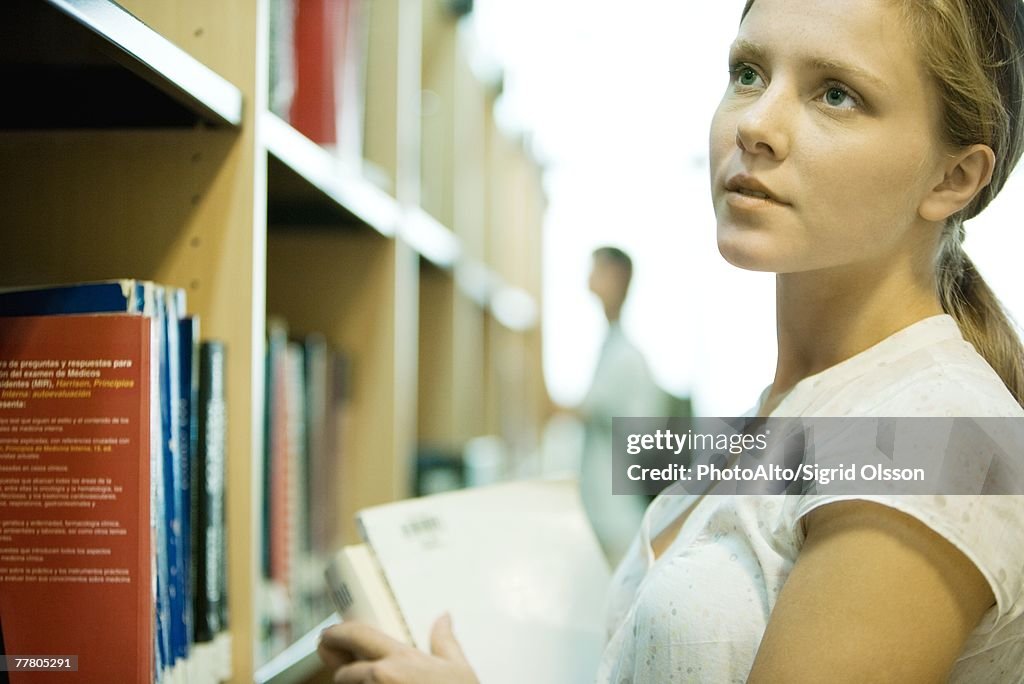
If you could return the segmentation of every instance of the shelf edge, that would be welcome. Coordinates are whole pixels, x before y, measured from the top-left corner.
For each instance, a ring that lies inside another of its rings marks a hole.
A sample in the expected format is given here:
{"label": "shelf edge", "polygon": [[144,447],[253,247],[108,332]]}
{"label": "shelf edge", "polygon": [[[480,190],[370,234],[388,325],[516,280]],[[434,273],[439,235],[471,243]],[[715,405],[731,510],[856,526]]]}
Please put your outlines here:
{"label": "shelf edge", "polygon": [[116,50],[123,64],[175,98],[181,100],[213,123],[237,127],[241,126],[243,114],[243,95],[239,89],[118,5],[108,0],[44,0],[51,6],[78,23]]}
{"label": "shelf edge", "polygon": [[387,237],[394,237],[402,215],[396,200],[364,179],[343,170],[338,160],[272,112],[267,111],[262,113],[261,125],[264,147],[268,153],[301,177],[334,204],[349,212],[366,225]]}

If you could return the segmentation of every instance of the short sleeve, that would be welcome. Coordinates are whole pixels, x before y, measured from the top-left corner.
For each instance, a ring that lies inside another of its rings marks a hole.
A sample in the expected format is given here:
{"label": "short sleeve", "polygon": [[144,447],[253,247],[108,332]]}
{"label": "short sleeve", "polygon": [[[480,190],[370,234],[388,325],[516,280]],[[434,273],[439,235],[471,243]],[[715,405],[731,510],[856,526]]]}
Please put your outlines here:
{"label": "short sleeve", "polygon": [[956,345],[954,362],[940,363],[936,358],[914,370],[906,369],[900,382],[873,407],[861,415],[915,417],[945,417],[976,416],[1005,449],[1006,455],[996,480],[999,487],[981,489],[998,493],[961,495],[909,494],[882,491],[861,493],[809,494],[802,496],[795,506],[792,532],[802,546],[803,540],[801,519],[811,511],[829,503],[844,500],[868,500],[896,509],[916,519],[958,548],[979,570],[990,585],[997,602],[996,621],[987,627],[994,629],[1024,614],[1024,501],[1019,442],[1019,436],[1024,413],[995,373],[968,344]]}
{"label": "short sleeve", "polygon": [[1024,609],[1024,495],[840,495],[803,495],[796,506],[793,519],[793,533],[802,545],[803,541],[801,519],[810,512],[827,504],[845,500],[860,500],[871,501],[900,511],[916,519],[958,548],[980,571],[992,589],[997,605],[996,620],[988,627],[995,628],[1020,616]]}

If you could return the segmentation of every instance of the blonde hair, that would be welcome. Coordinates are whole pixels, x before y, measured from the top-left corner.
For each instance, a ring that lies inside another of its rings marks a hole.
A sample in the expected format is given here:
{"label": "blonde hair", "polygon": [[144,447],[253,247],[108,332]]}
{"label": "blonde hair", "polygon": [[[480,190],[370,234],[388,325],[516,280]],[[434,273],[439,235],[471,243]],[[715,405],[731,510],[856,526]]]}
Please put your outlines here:
{"label": "blonde hair", "polygon": [[[957,149],[983,143],[993,150],[996,160],[991,181],[964,209],[948,219],[944,227],[936,267],[938,293],[944,310],[955,319],[963,335],[996,371],[1018,403],[1024,406],[1024,351],[1013,322],[963,249],[964,222],[980,213],[1001,190],[1024,150],[1024,135],[1021,128],[1024,117],[1024,6],[1020,0],[897,0],[912,35],[916,38],[924,67],[933,78],[943,104],[943,141]],[[748,0],[742,14],[746,15],[756,0]]]}

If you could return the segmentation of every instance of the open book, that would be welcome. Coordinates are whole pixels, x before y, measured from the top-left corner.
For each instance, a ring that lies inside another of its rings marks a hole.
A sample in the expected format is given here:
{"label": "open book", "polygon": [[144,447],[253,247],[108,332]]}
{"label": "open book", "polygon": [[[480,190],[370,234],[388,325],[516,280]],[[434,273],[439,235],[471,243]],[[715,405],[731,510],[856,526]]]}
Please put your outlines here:
{"label": "open book", "polygon": [[581,505],[574,480],[534,480],[452,492],[365,509],[358,514],[360,530],[367,543],[339,550],[327,571],[328,582],[343,619],[356,619],[371,623],[397,639],[429,651],[429,633],[434,622],[444,611],[450,612],[456,634],[481,682],[488,684],[580,684],[592,682],[605,638],[604,611],[609,569]]}

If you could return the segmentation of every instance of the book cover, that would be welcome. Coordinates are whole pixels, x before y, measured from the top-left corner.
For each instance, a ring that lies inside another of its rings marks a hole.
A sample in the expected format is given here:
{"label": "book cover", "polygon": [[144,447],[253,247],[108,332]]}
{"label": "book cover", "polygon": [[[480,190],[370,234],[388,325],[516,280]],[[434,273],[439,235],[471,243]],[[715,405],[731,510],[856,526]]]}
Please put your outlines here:
{"label": "book cover", "polygon": [[[489,684],[588,684],[593,681],[604,640],[604,601],[610,576],[608,565],[584,513],[574,480],[538,480],[508,483],[429,496],[366,509],[357,514],[360,530],[382,571],[383,582],[388,588],[416,647],[429,651],[429,632],[436,618],[449,611],[461,643],[480,680]],[[387,612],[387,607],[379,603],[364,609],[356,605],[359,596],[372,598],[375,591],[357,576],[350,578],[336,556],[327,576],[344,577],[351,605],[348,617]],[[346,593],[335,581],[331,595]],[[509,657],[510,647],[529,658]]]}
{"label": "book cover", "polygon": [[6,655],[76,656],[76,672],[9,672],[9,682],[141,682],[153,679],[153,614],[150,512],[151,319],[120,315],[86,316],[6,317],[0,324],[0,620]]}

